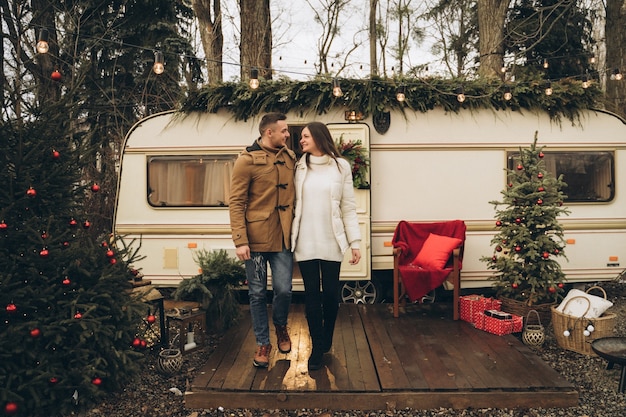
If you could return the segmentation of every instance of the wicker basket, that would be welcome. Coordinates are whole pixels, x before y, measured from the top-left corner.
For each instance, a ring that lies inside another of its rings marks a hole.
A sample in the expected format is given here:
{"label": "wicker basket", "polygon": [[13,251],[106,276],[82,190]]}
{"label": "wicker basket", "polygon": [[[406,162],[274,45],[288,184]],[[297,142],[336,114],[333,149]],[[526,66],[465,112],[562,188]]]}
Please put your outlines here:
{"label": "wicker basket", "polygon": [[[540,316],[536,310],[531,310],[526,318],[526,319],[522,334],[522,339],[523,343],[529,346],[537,347],[541,347],[545,340],[545,333],[543,325],[541,323]],[[538,324],[530,324],[530,313],[534,313],[537,319]]]}
{"label": "wicker basket", "polygon": [[[556,307],[552,307],[552,321],[555,337],[559,346],[566,349],[590,356],[597,356],[591,347],[591,342],[596,339],[613,336],[616,318],[616,314],[612,313],[604,313],[601,317],[592,319],[583,317],[577,317],[565,314],[557,311]],[[591,304],[587,298],[580,296],[570,298],[567,303],[578,298],[585,300],[589,303],[588,309]],[[594,288],[600,288],[604,294],[606,300],[606,294],[602,288],[598,287],[591,287],[587,292]]]}
{"label": "wicker basket", "polygon": [[545,325],[549,325],[551,318],[551,309],[556,303],[549,303],[529,306],[524,302],[504,297],[498,298],[502,301],[501,310],[513,314],[527,318],[531,310],[536,310],[540,318],[540,322]]}
{"label": "wicker basket", "polygon": [[182,366],[183,362],[182,355],[180,349],[165,349],[160,352],[157,363],[157,369],[166,376],[170,376],[175,374],[179,372]]}

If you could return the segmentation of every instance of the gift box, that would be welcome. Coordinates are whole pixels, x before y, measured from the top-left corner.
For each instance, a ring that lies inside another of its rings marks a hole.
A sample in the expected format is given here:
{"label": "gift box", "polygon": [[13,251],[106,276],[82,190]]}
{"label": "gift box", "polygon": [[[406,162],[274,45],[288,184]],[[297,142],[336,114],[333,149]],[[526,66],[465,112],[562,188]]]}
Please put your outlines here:
{"label": "gift box", "polygon": [[472,323],[474,322],[474,314],[477,312],[481,313],[487,310],[500,310],[501,306],[501,301],[496,299],[486,297],[479,295],[460,296],[460,319]]}
{"label": "gift box", "polygon": [[483,312],[477,312],[474,316],[475,321],[474,324],[476,328],[500,336],[512,333],[520,333],[523,329],[523,317],[517,315],[506,313],[510,315],[511,319],[506,319],[488,316]]}

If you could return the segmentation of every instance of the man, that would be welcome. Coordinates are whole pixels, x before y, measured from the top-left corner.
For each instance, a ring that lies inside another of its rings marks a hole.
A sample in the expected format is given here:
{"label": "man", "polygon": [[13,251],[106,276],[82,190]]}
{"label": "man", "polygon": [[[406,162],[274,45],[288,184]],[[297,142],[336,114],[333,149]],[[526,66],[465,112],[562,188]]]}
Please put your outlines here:
{"label": "man", "polygon": [[239,156],[233,168],[229,209],[232,234],[238,259],[245,261],[249,292],[249,299],[252,323],[257,345],[253,363],[257,367],[268,368],[271,349],[267,307],[267,265],[271,266],[273,295],[272,319],[275,327],[279,351],[284,354],[291,351],[291,343],[287,329],[287,319],[292,293],[293,258],[290,249],[290,240],[295,194],[293,179],[296,158],[294,152],[286,147],[286,141],[290,137],[285,115],[281,113],[270,113],[263,116],[259,125],[260,137]]}

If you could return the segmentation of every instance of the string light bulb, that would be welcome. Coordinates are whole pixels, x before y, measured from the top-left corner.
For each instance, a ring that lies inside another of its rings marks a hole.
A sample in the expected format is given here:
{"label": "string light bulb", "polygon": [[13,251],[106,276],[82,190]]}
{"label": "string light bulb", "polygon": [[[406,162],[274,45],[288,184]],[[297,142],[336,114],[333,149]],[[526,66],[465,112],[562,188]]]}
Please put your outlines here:
{"label": "string light bulb", "polygon": [[39,31],[38,41],[36,45],[36,49],[38,53],[44,54],[48,52],[49,50],[49,42],[48,44],[49,37],[49,33],[47,29],[44,28]]}
{"label": "string light bulb", "polygon": [[332,94],[336,97],[341,97],[343,94],[340,84],[338,79],[334,78],[333,81],[332,86],[333,84]]}
{"label": "string light bulb", "polygon": [[544,69],[548,69],[549,68],[549,64],[547,59],[544,59],[543,63],[543,67]]}
{"label": "string light bulb", "polygon": [[504,94],[503,96],[504,100],[508,101],[512,99],[511,87],[507,85],[504,88]]}
{"label": "string light bulb", "polygon": [[547,82],[545,88],[545,93],[548,97],[549,96],[553,94],[553,90],[551,86],[551,82]]}
{"label": "string light bulb", "polygon": [[463,103],[466,99],[466,97],[464,93],[464,89],[462,85],[455,90],[455,92],[457,95],[457,100],[461,103]]}
{"label": "string light bulb", "polygon": [[404,102],[406,98],[405,86],[404,85],[400,85],[397,90],[396,94],[396,98],[398,102]]}
{"label": "string light bulb", "polygon": [[162,74],[164,71],[164,60],[163,53],[159,51],[156,51],[154,55],[155,55],[154,63],[153,68],[154,73],[158,75]]}
{"label": "string light bulb", "polygon": [[582,77],[582,87],[583,89],[587,89],[589,86],[589,80],[587,76],[586,75]]}
{"label": "string light bulb", "polygon": [[615,68],[613,71],[613,72],[610,77],[611,80],[615,80],[619,81],[623,79],[623,75],[621,73],[619,68]]}
{"label": "string light bulb", "polygon": [[592,55],[589,60],[590,64],[594,64],[596,63],[596,59],[595,55]]}
{"label": "string light bulb", "polygon": [[257,68],[253,66],[250,71],[250,76],[249,85],[251,89],[256,89],[260,86],[259,77],[259,72]]}

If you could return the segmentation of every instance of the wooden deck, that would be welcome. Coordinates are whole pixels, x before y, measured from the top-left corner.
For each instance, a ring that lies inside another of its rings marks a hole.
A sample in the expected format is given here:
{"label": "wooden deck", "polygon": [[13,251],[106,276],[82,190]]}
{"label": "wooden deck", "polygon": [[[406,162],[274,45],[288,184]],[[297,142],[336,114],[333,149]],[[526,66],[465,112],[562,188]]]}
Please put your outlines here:
{"label": "wooden deck", "polygon": [[500,337],[476,329],[466,322],[451,320],[451,312],[437,305],[409,306],[410,311],[398,318],[393,318],[388,304],[363,305],[341,304],[332,351],[324,356],[324,368],[308,373],[307,360],[311,349],[303,304],[293,304],[288,318],[293,350],[288,355],[277,352],[272,326],[273,349],[269,369],[255,369],[252,364],[255,343],[247,308],[240,324],[228,332],[185,394],[185,406],[190,409],[211,408],[293,409],[314,408],[337,410],[361,410],[457,408],[570,407],[578,404],[578,394],[574,387],[512,335]]}

